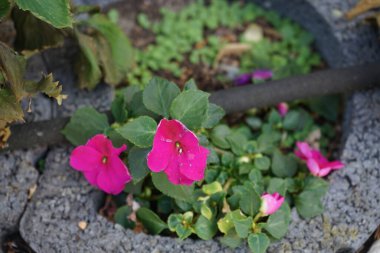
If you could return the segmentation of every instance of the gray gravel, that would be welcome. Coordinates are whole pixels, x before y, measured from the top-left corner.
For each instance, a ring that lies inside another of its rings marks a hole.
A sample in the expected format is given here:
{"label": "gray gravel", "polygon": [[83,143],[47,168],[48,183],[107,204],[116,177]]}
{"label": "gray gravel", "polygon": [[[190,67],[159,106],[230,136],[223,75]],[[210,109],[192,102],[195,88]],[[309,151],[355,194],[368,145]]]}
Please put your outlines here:
{"label": "gray gravel", "polygon": [[[215,241],[208,242],[187,240],[183,242],[169,238],[140,234],[136,235],[107,221],[96,212],[101,202],[102,194],[88,185],[80,174],[68,167],[69,148],[61,147],[52,150],[49,154],[45,174],[39,179],[39,186],[20,223],[20,233],[36,252],[232,252]],[[324,214],[311,220],[301,220],[294,211],[290,231],[282,241],[271,247],[270,252],[334,252],[345,248],[348,253],[350,248],[357,249],[369,236],[380,222],[379,196],[376,192],[380,181],[379,149],[380,133],[380,90],[374,91],[359,92],[353,95],[349,102],[346,133],[347,139],[344,145],[341,159],[346,163],[347,167],[335,173],[330,177],[331,185],[328,195],[325,199],[326,210]],[[275,0],[259,2],[266,6],[270,6],[302,23],[317,36],[317,44],[330,66],[337,67],[369,62],[380,59],[380,52],[376,34],[369,27],[358,22],[347,22],[336,16],[337,11],[343,12],[350,8],[357,1],[321,0],[300,0],[288,1]],[[50,67],[56,64],[58,69],[57,76],[71,85],[76,81],[70,78],[68,65],[61,69],[60,58],[52,57],[51,61],[46,60]],[[83,94],[75,92],[69,103],[82,99],[88,103],[94,102]],[[70,114],[78,105],[71,107],[64,107],[63,112],[58,113],[53,110],[54,116]],[[86,221],[88,225],[83,231],[77,226],[80,221]],[[246,247],[236,252],[247,252]]]}

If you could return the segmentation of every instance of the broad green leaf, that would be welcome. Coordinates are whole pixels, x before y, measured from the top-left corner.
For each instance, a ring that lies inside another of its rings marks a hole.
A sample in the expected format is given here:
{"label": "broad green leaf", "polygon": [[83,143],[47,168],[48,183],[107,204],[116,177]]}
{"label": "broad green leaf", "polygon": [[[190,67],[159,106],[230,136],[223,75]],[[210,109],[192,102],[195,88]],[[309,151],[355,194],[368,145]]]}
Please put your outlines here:
{"label": "broad green leaf", "polygon": [[22,108],[20,104],[12,93],[12,92],[6,89],[0,89],[0,129],[1,130],[3,124],[1,121],[5,121],[3,122],[8,123],[18,120],[22,120],[22,119],[24,115]]}
{"label": "broad green leaf", "polygon": [[242,190],[241,192],[239,204],[242,211],[246,214],[254,217],[259,210],[261,203],[261,199],[260,197],[253,187],[254,186],[247,185],[243,185],[245,186],[241,188]]}
{"label": "broad green leaf", "polygon": [[192,202],[193,200],[193,196],[194,186],[175,185],[170,182],[167,178],[166,174],[161,172],[162,173],[152,173],[152,180],[155,187],[164,194],[175,199],[176,199],[188,202]]}
{"label": "broad green leaf", "polygon": [[62,133],[72,144],[76,146],[85,144],[90,138],[99,133],[103,133],[105,129],[109,127],[107,116],[105,114],[97,112],[94,108],[90,107],[82,107],[75,112],[71,118],[69,122],[62,131]]}
{"label": "broad green leaf", "polygon": [[218,228],[222,233],[227,234],[231,231],[230,230],[234,228],[234,225],[232,221],[232,216],[231,212],[229,213],[227,213],[223,218],[219,219],[219,221],[217,223]]}
{"label": "broad green leaf", "polygon": [[338,116],[340,101],[340,97],[336,95],[332,95],[328,96],[325,96],[312,99],[308,102],[310,109],[314,112],[316,112],[325,118],[326,119],[335,122]]}
{"label": "broad green leaf", "polygon": [[311,176],[305,179],[305,185],[303,190],[300,194],[295,197],[295,205],[299,214],[304,218],[310,218],[318,215],[323,212],[323,204],[321,200],[326,193],[328,188],[328,183],[322,179]]}
{"label": "broad green leaf", "polygon": [[270,241],[267,235],[263,233],[260,233],[256,234],[250,234],[248,238],[248,243],[250,250],[251,248],[252,253],[265,253],[270,244]]}
{"label": "broad green leaf", "polygon": [[212,130],[211,135],[210,137],[213,144],[219,147],[224,149],[228,149],[230,147],[230,143],[226,140],[226,137],[231,133],[231,129],[226,125],[218,125]]}
{"label": "broad green leaf", "polygon": [[285,196],[287,189],[287,182],[285,179],[279,178],[270,178],[268,186],[267,192],[272,194],[276,192],[278,192],[280,195]]}
{"label": "broad green leaf", "polygon": [[169,113],[170,107],[173,101],[179,94],[180,90],[176,84],[167,80],[157,77],[153,77],[145,88],[143,92],[143,102],[147,109],[160,115],[164,116],[165,118],[169,118]]}
{"label": "broad green leaf", "polygon": [[116,96],[111,105],[111,111],[114,118],[116,122],[123,123],[127,120],[128,116],[128,112],[126,108],[125,109],[126,105],[123,96]]}
{"label": "broad green leaf", "polygon": [[148,152],[149,154],[150,149],[143,149],[135,147],[131,147],[133,148],[129,151],[128,158],[128,168],[132,176],[134,184],[138,183],[140,181],[146,177],[150,171],[147,165],[147,161],[146,159]]}
{"label": "broad green leaf", "polygon": [[242,242],[242,239],[237,235],[236,231],[231,230],[228,234],[226,234],[222,237],[220,238],[220,242],[225,245],[226,245],[231,248],[235,248],[240,246]]}
{"label": "broad green leaf", "polygon": [[204,240],[209,240],[213,238],[217,231],[217,227],[216,223],[214,219],[209,219],[201,215],[198,219],[194,226],[195,232],[199,238],[203,239]]}
{"label": "broad green leaf", "polygon": [[256,168],[258,168],[260,170],[268,170],[271,164],[271,162],[269,158],[265,156],[263,156],[261,157],[255,158],[254,163]]}
{"label": "broad green leaf", "polygon": [[126,75],[134,63],[133,50],[130,42],[123,31],[118,26],[101,14],[94,14],[85,22],[91,27],[95,29],[101,36],[96,36],[99,44],[99,55],[100,63],[105,75],[105,81],[110,84],[115,85],[126,79]]}
{"label": "broad green leaf", "polygon": [[58,105],[61,105],[63,100],[67,98],[67,95],[61,94],[62,90],[62,86],[61,85],[60,86],[58,81],[53,82],[53,76],[50,72],[50,74],[46,75],[43,76],[39,82],[33,82],[31,81],[25,82],[24,87],[25,91],[32,95],[40,91],[41,92],[48,96],[57,100]]}
{"label": "broad green leaf", "polygon": [[100,68],[98,64],[99,60],[97,53],[97,44],[94,38],[76,31],[75,34],[81,51],[78,55],[75,65],[75,69],[78,77],[79,87],[83,88],[92,89],[98,84],[101,78],[102,74]]}
{"label": "broad green leaf", "polygon": [[147,109],[143,103],[143,91],[137,91],[133,96],[128,108],[127,109],[131,112],[131,116],[133,116],[133,117],[146,115],[151,117],[156,118],[157,115]]}
{"label": "broad green leaf", "polygon": [[25,69],[26,63],[24,57],[20,56],[14,51],[4,43],[0,41],[0,72],[7,81],[9,82],[10,86],[9,86],[13,93],[17,101],[20,101],[23,96],[25,95],[24,90],[24,78],[23,80]]}
{"label": "broad green leaf", "polygon": [[142,207],[143,208],[139,208],[136,214],[137,218],[141,221],[144,226],[148,231],[150,233],[154,235],[158,234],[163,230],[167,228],[167,226],[165,222],[161,220],[159,216],[155,213],[149,209]]}
{"label": "broad green leaf", "polygon": [[295,158],[292,154],[284,155],[279,150],[275,150],[273,153],[272,162],[272,171],[276,176],[281,177],[291,177],[295,175],[297,171],[297,162]]}
{"label": "broad green leaf", "polygon": [[231,218],[234,225],[235,229],[237,233],[240,238],[247,238],[250,230],[251,230],[253,221],[252,217],[246,217],[240,210],[236,210],[231,213]]}
{"label": "broad green leaf", "polygon": [[184,86],[184,90],[192,90],[190,89],[194,90],[197,90],[198,88],[194,80],[195,79],[191,79],[187,81]]}
{"label": "broad green leaf", "polygon": [[143,148],[152,146],[154,135],[156,131],[157,125],[156,121],[150,117],[146,116],[141,116],[128,123],[117,129],[117,132],[122,136],[137,146]]}
{"label": "broad green leaf", "polygon": [[262,120],[258,117],[247,117],[245,121],[253,130],[259,130],[261,128],[262,124]]}
{"label": "broad green leaf", "polygon": [[53,0],[55,1],[47,0],[14,0],[20,9],[27,11],[29,11],[38,18],[48,23],[57,28],[73,27],[72,26],[73,21],[71,16],[70,9],[69,0]]}
{"label": "broad green leaf", "polygon": [[179,120],[184,124],[190,129],[198,128],[202,126],[203,122],[207,119],[208,105],[208,100],[209,94],[199,90],[188,90],[183,92],[174,99],[171,106],[170,111],[170,115],[175,119]]}
{"label": "broad green leaf", "polygon": [[65,31],[55,28],[49,24],[36,17],[29,12],[14,8],[12,11],[12,17],[16,31],[17,31],[15,41],[15,47],[18,51],[25,50],[34,50],[38,49],[40,50],[45,49],[49,47],[55,47],[63,45],[64,39],[64,35]]}
{"label": "broad green leaf", "polygon": [[242,155],[245,153],[245,149],[248,141],[246,137],[240,133],[236,132],[234,132],[226,137],[226,138],[230,145],[232,152],[236,155]]}
{"label": "broad green leaf", "polygon": [[283,124],[284,129],[289,130],[302,130],[307,126],[312,123],[312,119],[310,115],[306,111],[302,109],[297,109],[299,110],[292,110],[288,112],[284,119]]}
{"label": "broad green leaf", "polygon": [[0,21],[7,15],[10,10],[10,8],[11,6],[9,1],[7,0],[0,0]]}
{"label": "broad green leaf", "polygon": [[209,220],[211,220],[213,216],[213,213],[209,206],[205,203],[202,203],[201,208],[201,214]]}
{"label": "broad green leaf", "polygon": [[264,226],[264,229],[270,233],[273,237],[277,239],[281,239],[286,233],[287,232],[290,221],[291,216],[290,215],[290,209],[287,203],[284,202],[280,208],[274,214],[270,215],[267,221]]}
{"label": "broad green leaf", "polygon": [[211,195],[216,193],[219,192],[223,191],[222,185],[219,182],[215,181],[215,182],[208,184],[202,186],[202,191],[208,195]]}
{"label": "broad green leaf", "polygon": [[224,117],[225,113],[225,112],[222,107],[212,103],[209,103],[207,118],[205,122],[203,123],[203,127],[208,128],[212,128],[218,124],[220,120]]}
{"label": "broad green leaf", "polygon": [[128,218],[128,217],[132,212],[132,210],[130,206],[126,206],[126,205],[117,209],[116,213],[115,214],[114,219],[117,224],[119,224],[125,228],[130,229],[134,228],[135,224],[133,221]]}

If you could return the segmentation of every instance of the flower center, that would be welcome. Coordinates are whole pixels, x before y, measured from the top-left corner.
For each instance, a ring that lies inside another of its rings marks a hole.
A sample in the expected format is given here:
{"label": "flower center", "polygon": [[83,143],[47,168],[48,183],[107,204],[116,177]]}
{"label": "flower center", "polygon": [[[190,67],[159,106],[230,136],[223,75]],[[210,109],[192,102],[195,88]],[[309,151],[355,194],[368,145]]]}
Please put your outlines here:
{"label": "flower center", "polygon": [[183,150],[180,143],[178,142],[176,142],[175,145],[177,150],[179,154],[182,154]]}
{"label": "flower center", "polygon": [[108,158],[105,156],[103,156],[102,159],[102,163],[105,164],[107,163]]}

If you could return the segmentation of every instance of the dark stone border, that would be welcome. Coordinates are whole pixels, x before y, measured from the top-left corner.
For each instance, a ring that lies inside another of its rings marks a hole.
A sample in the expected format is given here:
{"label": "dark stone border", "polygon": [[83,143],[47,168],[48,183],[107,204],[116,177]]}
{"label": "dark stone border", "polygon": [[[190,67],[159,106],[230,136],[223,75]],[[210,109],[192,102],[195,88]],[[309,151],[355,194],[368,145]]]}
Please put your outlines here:
{"label": "dark stone border", "polygon": [[[89,186],[80,174],[69,168],[68,163],[69,148],[53,148],[49,154],[45,172],[39,181],[39,186],[20,223],[20,231],[23,238],[38,252],[233,252],[214,241],[198,241],[186,240],[182,242],[170,238],[140,234],[136,235],[107,221],[96,213],[102,195]],[[351,99],[349,110],[347,140],[343,148],[342,160],[347,164],[346,168],[335,173],[330,177],[331,185],[328,195],[325,200],[326,210],[324,214],[311,220],[301,220],[293,210],[293,220],[290,231],[284,239],[271,247],[270,252],[333,252],[344,249],[357,249],[367,238],[380,221],[379,198],[375,193],[380,179],[379,166],[379,150],[375,148],[380,140],[380,117],[378,113],[380,106],[380,91],[357,92]],[[380,59],[377,39],[370,27],[362,26],[357,22],[346,22],[333,16],[334,8],[344,12],[355,3],[336,0],[295,0],[289,1],[273,0],[259,3],[269,6],[301,23],[318,37],[317,44],[328,63],[333,67],[339,67],[369,62]],[[83,231],[78,226],[79,221],[85,221],[88,225]],[[236,252],[247,252],[246,247]]]}

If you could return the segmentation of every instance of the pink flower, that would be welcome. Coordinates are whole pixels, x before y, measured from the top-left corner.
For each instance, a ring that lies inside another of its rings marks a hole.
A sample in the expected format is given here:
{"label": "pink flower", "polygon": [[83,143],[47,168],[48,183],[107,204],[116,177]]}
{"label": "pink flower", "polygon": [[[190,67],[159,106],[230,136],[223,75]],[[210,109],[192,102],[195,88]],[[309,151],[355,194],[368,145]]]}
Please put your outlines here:
{"label": "pink flower", "polygon": [[319,177],[323,177],[329,174],[332,170],[336,170],[340,169],[344,167],[343,163],[339,161],[334,161],[330,162],[317,150],[311,148],[308,143],[304,142],[297,142],[298,151],[297,149],[295,152],[296,156],[305,161],[310,172],[315,176]]}
{"label": "pink flower", "polygon": [[266,80],[272,78],[273,74],[271,70],[266,70],[262,69],[264,70],[256,70],[250,73],[245,73],[240,75],[235,78],[235,84],[241,86],[239,85],[244,85],[252,83],[252,80]]}
{"label": "pink flower", "polygon": [[270,70],[263,69],[261,70],[257,70],[253,72],[252,77],[255,80],[262,80],[271,79],[273,76],[273,72]]}
{"label": "pink flower", "polygon": [[261,204],[260,211],[264,216],[270,215],[276,212],[281,206],[285,199],[285,198],[278,193],[277,192],[272,194],[266,193],[261,196]]}
{"label": "pink flower", "polygon": [[119,157],[120,154],[128,148],[124,145],[119,148],[113,147],[112,143],[104,134],[98,134],[92,138],[84,145],[76,147],[72,152],[70,158],[70,165],[75,169],[82,172],[91,185],[96,186],[107,193],[116,195],[123,191],[125,184],[129,182],[132,178],[126,166]]}
{"label": "pink flower", "polygon": [[287,114],[288,110],[288,104],[284,102],[282,102],[278,104],[277,107],[278,111],[281,116],[282,117],[283,117]]}
{"label": "pink flower", "polygon": [[158,125],[156,134],[153,143],[153,147],[147,157],[148,166],[152,172],[160,172],[162,171],[167,174],[169,181],[174,184],[191,185],[194,181],[198,181],[204,179],[204,173],[207,163],[207,157],[209,153],[209,150],[199,145],[198,139],[194,133],[189,130],[178,120],[172,120],[162,119]]}

